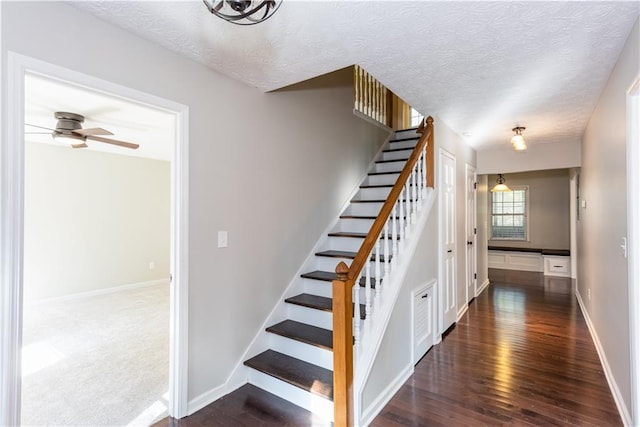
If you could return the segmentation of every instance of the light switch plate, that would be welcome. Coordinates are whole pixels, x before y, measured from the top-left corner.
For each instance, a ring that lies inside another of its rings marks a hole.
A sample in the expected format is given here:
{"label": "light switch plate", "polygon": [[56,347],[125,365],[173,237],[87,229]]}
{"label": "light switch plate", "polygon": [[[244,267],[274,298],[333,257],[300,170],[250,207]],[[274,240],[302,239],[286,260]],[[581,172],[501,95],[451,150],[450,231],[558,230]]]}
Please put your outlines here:
{"label": "light switch plate", "polygon": [[218,234],[218,248],[223,248],[228,246],[228,235],[227,231],[219,231]]}

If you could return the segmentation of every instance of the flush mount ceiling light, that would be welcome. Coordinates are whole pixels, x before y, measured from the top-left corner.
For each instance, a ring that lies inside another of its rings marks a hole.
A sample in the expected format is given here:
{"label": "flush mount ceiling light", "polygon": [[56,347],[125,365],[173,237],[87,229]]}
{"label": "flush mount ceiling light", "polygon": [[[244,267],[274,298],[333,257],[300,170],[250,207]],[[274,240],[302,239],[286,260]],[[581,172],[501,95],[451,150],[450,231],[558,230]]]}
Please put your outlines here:
{"label": "flush mount ceiling light", "polygon": [[489,191],[494,192],[510,192],[511,190],[505,183],[505,179],[503,175],[504,174],[499,174],[498,173],[496,182],[497,184]]}
{"label": "flush mount ceiling light", "polygon": [[523,151],[527,149],[527,146],[525,141],[522,135],[522,131],[523,131],[527,128],[519,126],[512,129],[515,133],[515,134],[511,139],[511,143],[513,147],[514,150],[519,151]]}
{"label": "flush mount ceiling light", "polygon": [[202,0],[211,13],[220,18],[237,25],[253,25],[264,21],[273,15],[282,3],[282,0]]}

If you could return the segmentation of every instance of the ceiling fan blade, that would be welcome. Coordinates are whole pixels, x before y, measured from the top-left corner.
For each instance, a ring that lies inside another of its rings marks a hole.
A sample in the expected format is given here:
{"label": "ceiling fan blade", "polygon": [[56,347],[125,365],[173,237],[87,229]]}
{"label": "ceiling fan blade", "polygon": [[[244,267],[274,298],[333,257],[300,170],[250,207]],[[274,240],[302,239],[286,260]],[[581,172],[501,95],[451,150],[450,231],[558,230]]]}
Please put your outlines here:
{"label": "ceiling fan blade", "polygon": [[140,146],[137,144],[116,140],[112,139],[104,138],[97,136],[87,135],[86,138],[89,139],[97,141],[115,145],[125,147],[125,148],[136,149]]}
{"label": "ceiling fan blade", "polygon": [[71,144],[71,147],[75,149],[76,148],[85,148],[89,146],[84,142],[76,144]]}
{"label": "ceiling fan blade", "polygon": [[[25,123],[25,126],[27,126],[40,129],[49,131],[48,133],[54,132],[55,130],[53,129],[37,125],[29,124]],[[25,130],[25,133],[37,133],[35,132],[26,132]],[[42,133],[44,133],[43,131]]]}
{"label": "ceiling fan blade", "polygon": [[105,135],[113,135],[113,133],[101,128],[90,128],[86,129],[77,129],[72,132],[81,136]]}

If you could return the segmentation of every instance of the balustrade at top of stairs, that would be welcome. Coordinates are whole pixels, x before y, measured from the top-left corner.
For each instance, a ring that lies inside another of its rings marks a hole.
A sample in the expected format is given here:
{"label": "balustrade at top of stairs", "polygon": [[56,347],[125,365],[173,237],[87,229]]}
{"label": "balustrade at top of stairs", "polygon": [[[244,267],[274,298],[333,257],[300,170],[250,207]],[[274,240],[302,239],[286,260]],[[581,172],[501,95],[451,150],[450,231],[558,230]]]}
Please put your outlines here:
{"label": "balustrade at top of stairs", "polygon": [[[361,185],[358,192],[341,215],[335,228],[326,237],[324,250],[318,251],[309,266],[309,271],[300,276],[302,293],[285,299],[288,319],[267,327],[269,349],[245,361],[245,365],[249,367],[249,382],[304,408],[335,421],[336,426],[351,423],[352,415],[347,409],[345,416],[345,402],[352,398],[345,393],[353,379],[353,365],[344,353],[358,352],[366,343],[376,315],[383,303],[386,284],[390,284],[404,245],[425,199],[431,166],[428,145],[433,145],[432,118],[418,129],[397,131]],[[351,268],[359,268],[350,279],[347,263],[351,263]],[[336,285],[344,298],[335,298]],[[341,263],[338,272],[333,272],[336,262]],[[350,378],[346,379],[344,369],[350,370]],[[422,138],[415,132],[422,131]],[[353,267],[357,260],[359,267]]]}

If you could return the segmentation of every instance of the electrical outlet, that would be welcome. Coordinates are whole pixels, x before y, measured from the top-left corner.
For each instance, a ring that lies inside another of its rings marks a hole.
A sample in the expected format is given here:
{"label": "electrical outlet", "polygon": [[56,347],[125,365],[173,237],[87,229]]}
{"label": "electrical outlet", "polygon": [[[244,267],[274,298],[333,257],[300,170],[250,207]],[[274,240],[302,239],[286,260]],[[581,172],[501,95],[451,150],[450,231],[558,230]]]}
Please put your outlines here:
{"label": "electrical outlet", "polygon": [[155,262],[151,261],[150,263],[149,261],[149,268],[150,270],[154,270],[155,268]]}
{"label": "electrical outlet", "polygon": [[218,234],[218,248],[223,248],[228,246],[228,235],[227,231],[219,231]]}

